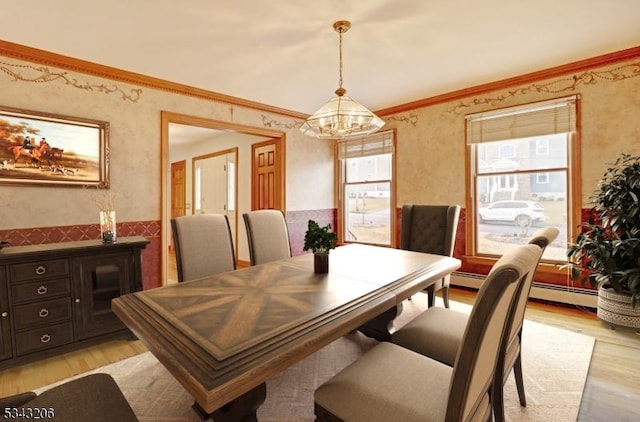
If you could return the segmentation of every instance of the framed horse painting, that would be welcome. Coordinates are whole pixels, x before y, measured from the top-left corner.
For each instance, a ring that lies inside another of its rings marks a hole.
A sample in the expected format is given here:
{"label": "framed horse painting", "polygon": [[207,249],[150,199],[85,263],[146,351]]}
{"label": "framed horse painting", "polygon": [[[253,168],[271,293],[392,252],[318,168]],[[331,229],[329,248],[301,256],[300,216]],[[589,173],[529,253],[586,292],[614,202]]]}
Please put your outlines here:
{"label": "framed horse painting", "polygon": [[0,184],[18,184],[94,186],[103,188],[109,186],[109,126],[107,122],[78,118],[48,113],[23,110],[0,106]]}

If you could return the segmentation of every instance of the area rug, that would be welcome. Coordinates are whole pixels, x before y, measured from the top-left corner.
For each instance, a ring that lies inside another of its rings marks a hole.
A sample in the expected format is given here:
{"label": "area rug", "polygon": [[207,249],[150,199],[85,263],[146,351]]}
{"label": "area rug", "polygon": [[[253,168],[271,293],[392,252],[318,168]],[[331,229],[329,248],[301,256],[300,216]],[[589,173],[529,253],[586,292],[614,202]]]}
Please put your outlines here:
{"label": "area rug", "polygon": [[[594,338],[577,333],[525,320],[523,331],[523,369],[527,403],[525,409],[520,406],[512,374],[505,387],[505,409],[507,421],[554,421],[563,422],[576,420],[594,343]],[[353,333],[335,341],[267,382],[267,399],[258,412],[258,420],[262,422],[313,422],[313,393],[315,388],[374,346],[377,342],[358,333]],[[194,400],[155,358],[151,353],[147,352],[91,371],[109,373],[114,377],[140,420],[144,422],[199,422],[199,418],[190,407]],[[401,326],[426,308],[426,295],[416,294],[411,301],[405,301],[403,311],[396,321],[396,326]],[[455,309],[468,312],[470,306],[454,302],[450,306]]]}

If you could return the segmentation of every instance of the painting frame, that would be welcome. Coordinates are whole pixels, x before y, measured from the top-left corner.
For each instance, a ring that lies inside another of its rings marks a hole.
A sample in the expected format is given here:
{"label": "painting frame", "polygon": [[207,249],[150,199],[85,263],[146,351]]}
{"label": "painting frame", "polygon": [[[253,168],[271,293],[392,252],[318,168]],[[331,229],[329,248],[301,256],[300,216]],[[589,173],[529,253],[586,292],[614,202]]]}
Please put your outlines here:
{"label": "painting frame", "polygon": [[67,186],[109,188],[110,177],[109,122],[38,111],[27,110],[0,105],[0,185]]}

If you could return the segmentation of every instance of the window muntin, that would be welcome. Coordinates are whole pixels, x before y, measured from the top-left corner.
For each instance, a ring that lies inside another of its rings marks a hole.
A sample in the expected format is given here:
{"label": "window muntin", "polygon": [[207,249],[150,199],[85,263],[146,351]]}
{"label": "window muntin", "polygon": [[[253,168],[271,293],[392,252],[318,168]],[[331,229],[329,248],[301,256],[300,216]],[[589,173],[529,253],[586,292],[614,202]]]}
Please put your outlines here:
{"label": "window muntin", "polygon": [[[577,187],[569,185],[572,179],[571,155],[576,131],[576,117],[575,98],[566,99],[467,116],[467,132],[468,146],[472,158],[470,172],[472,178],[469,208],[473,215],[469,229],[473,231],[467,254],[473,256],[496,257],[516,245],[524,243],[535,230],[544,226],[554,226],[560,230],[559,238],[545,250],[544,260],[565,262],[567,241],[572,226],[571,217],[580,205],[571,203],[569,192]],[[516,153],[506,158],[504,150]]]}

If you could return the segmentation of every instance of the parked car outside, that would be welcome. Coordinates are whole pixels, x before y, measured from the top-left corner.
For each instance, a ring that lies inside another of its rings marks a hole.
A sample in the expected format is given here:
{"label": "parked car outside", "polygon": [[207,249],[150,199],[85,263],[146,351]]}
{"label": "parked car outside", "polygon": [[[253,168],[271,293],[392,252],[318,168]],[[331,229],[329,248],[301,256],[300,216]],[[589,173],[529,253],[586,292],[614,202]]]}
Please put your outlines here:
{"label": "parked car outside", "polygon": [[478,213],[480,223],[491,221],[498,222],[513,222],[521,226],[529,226],[535,222],[541,222],[548,218],[543,207],[536,202],[532,201],[516,200],[504,200],[494,202],[485,207],[479,208]]}

